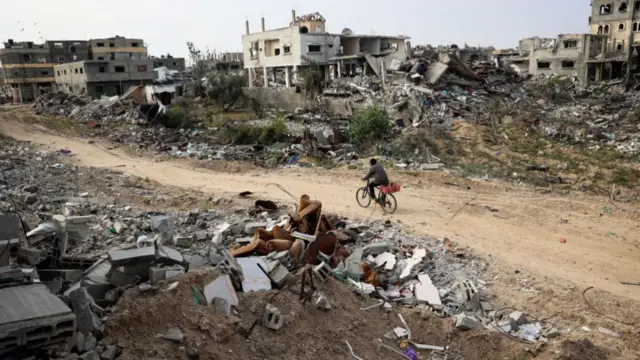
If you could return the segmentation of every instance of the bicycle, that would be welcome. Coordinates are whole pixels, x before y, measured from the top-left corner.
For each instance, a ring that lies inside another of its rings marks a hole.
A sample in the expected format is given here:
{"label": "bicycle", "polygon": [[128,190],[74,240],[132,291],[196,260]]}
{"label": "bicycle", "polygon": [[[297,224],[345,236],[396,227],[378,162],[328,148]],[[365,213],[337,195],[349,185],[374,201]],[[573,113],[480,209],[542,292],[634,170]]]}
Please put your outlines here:
{"label": "bicycle", "polygon": [[[395,212],[397,208],[397,202],[393,193],[400,191],[400,185],[396,183],[391,183],[387,186],[381,185],[378,189],[378,196],[379,202],[377,202],[385,213],[391,214]],[[364,208],[369,207],[372,201],[369,191],[369,180],[367,184],[356,191],[356,199],[359,205]]]}

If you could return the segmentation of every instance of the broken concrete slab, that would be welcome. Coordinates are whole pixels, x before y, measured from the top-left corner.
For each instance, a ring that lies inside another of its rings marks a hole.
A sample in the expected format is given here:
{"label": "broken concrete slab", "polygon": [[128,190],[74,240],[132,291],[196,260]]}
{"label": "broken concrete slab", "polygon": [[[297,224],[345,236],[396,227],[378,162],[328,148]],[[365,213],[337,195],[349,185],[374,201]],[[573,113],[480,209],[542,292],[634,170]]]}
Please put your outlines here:
{"label": "broken concrete slab", "polygon": [[144,247],[142,248],[131,249],[123,250],[115,250],[108,253],[108,258],[111,264],[116,267],[125,266],[130,266],[143,264],[148,263],[154,262],[156,258],[155,247]]}
{"label": "broken concrete slab", "polygon": [[458,330],[464,331],[472,329],[477,327],[481,327],[482,326],[480,322],[476,318],[462,314],[460,314],[456,316],[456,320],[455,325]]}
{"label": "broken concrete slab", "polygon": [[414,292],[417,302],[422,303],[427,303],[431,305],[442,305],[442,303],[439,295],[439,291],[434,285],[431,279],[428,274],[419,274],[418,277],[419,283],[415,285]]}
{"label": "broken concrete slab", "polygon": [[225,274],[220,276],[215,280],[204,287],[204,294],[207,301],[210,305],[212,303],[214,298],[219,297],[224,299],[228,301],[230,305],[236,307],[239,302],[236,292],[229,276]]}
{"label": "broken concrete slab", "polygon": [[430,64],[425,76],[427,80],[431,85],[436,84],[447,71],[449,67],[448,65],[440,62],[437,62]]}
{"label": "broken concrete slab", "polygon": [[352,252],[352,253],[344,262],[346,274],[351,278],[355,280],[360,280],[364,273],[361,267],[363,256],[363,249],[358,248]]}
{"label": "broken concrete slab", "polygon": [[76,326],[76,317],[65,303],[50,292],[44,284],[36,284],[32,285],[18,286],[0,289],[0,338],[0,355],[21,346],[37,348],[54,344],[60,344],[65,343],[73,339]]}
{"label": "broken concrete slab", "polygon": [[174,232],[174,220],[172,216],[166,215],[158,216],[151,217],[151,229],[159,233],[160,233],[161,244],[167,244],[173,238]]}
{"label": "broken concrete slab", "polygon": [[184,265],[184,258],[180,252],[172,248],[165,246],[159,246],[156,253],[157,261],[165,265]]}
{"label": "broken concrete slab", "polygon": [[86,288],[82,287],[71,292],[69,296],[73,311],[77,318],[77,322],[78,330],[86,335],[93,334],[99,337],[103,331],[103,325],[100,319],[92,310],[92,304],[94,304],[94,300],[88,292]]}
{"label": "broken concrete slab", "polygon": [[252,258],[238,258],[237,261],[241,268],[244,278],[242,282],[242,288],[244,292],[264,290],[272,290],[270,279],[267,276],[258,266],[259,264],[263,269],[267,270],[267,265],[264,259],[254,257]]}

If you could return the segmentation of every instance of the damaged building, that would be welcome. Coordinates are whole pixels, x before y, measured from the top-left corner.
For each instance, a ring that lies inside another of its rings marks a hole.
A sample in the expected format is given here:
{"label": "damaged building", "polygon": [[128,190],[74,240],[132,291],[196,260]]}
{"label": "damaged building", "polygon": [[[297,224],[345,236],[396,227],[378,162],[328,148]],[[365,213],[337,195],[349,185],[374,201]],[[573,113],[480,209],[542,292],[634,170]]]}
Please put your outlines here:
{"label": "damaged building", "polygon": [[142,39],[133,39],[118,36],[110,38],[89,40],[88,59],[83,61],[69,62],[54,66],[53,73],[55,81],[55,90],[70,94],[81,95],[86,95],[96,98],[107,96],[123,95],[130,87],[135,86],[150,84],[155,80],[157,75],[154,71],[154,59],[149,58],[147,50]]}
{"label": "damaged building", "polygon": [[635,45],[639,38],[637,34],[640,30],[640,1],[635,1],[632,6],[629,1],[621,1],[605,0],[603,1],[592,1],[592,14],[589,19],[590,32],[585,34],[563,34],[555,38],[543,38],[537,37],[522,39],[519,43],[517,53],[502,50],[494,52],[495,58],[503,64],[520,73],[528,73],[532,75],[560,75],[574,77],[583,85],[591,81],[598,81],[624,78],[627,72],[627,64],[631,59],[633,69],[636,69],[637,53]]}
{"label": "damaged building", "polygon": [[5,74],[5,83],[11,87],[11,94],[14,102],[32,101],[41,94],[49,92],[55,83],[53,69],[54,65],[71,61],[87,60],[89,54],[87,41],[72,41],[52,40],[39,44],[29,41],[19,42],[9,39],[0,50],[0,61]]}
{"label": "damaged building", "polygon": [[250,33],[248,20],[246,24],[246,34],[242,36],[243,45],[244,67],[248,72],[250,87],[282,85],[289,87],[297,83],[301,70],[317,64],[326,79],[359,73],[380,74],[382,66],[391,66],[392,59],[407,60],[409,52],[407,43],[408,37],[400,36],[356,35],[348,28],[337,34],[328,32],[325,19],[318,13],[299,16],[292,10],[290,23],[288,27],[266,30],[264,17],[261,21],[261,32]]}

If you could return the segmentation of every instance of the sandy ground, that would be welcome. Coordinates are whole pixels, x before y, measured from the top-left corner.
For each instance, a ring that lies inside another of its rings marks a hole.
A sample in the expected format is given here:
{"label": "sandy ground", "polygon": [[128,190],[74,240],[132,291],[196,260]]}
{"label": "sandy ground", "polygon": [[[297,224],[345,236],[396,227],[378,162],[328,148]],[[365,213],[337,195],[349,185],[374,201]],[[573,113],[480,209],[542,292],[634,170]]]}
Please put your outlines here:
{"label": "sandy ground", "polygon": [[0,124],[0,132],[18,140],[31,141],[53,150],[64,148],[72,149],[74,155],[71,160],[79,165],[112,168],[173,186],[218,194],[236,194],[242,191],[253,191],[258,197],[290,202],[291,198],[275,186],[266,186],[273,183],[280,185],[296,196],[305,193],[322,201],[325,210],[354,218],[389,218],[403,222],[418,233],[450,237],[461,245],[469,246],[475,251],[541,276],[565,279],[579,286],[590,286],[635,300],[640,300],[640,286],[623,286],[619,281],[640,282],[640,213],[636,204],[613,204],[604,198],[542,194],[531,189],[513,188],[502,184],[486,182],[470,182],[471,190],[443,185],[446,177],[439,173],[421,174],[416,177],[391,173],[391,177],[399,178],[405,187],[397,196],[399,205],[396,214],[384,215],[378,210],[360,208],[355,201],[354,191],[363,184],[359,179],[362,173],[353,171],[330,171],[315,169],[284,169],[277,171],[255,171],[232,174],[196,168],[193,164],[177,160],[161,161],[157,159],[131,156],[121,149],[115,149],[98,141],[90,144],[88,139],[68,138],[54,134],[37,125],[27,125],[5,119]]}

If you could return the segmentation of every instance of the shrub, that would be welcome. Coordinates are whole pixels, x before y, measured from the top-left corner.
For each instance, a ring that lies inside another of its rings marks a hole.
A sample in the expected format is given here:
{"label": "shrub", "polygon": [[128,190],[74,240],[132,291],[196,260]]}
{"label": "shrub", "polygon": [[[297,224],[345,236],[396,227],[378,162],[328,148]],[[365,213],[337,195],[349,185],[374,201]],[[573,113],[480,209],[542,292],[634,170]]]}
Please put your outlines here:
{"label": "shrub", "polygon": [[184,108],[180,107],[173,107],[167,111],[167,115],[166,126],[168,128],[178,128],[183,126],[185,122],[186,116],[186,112]]}
{"label": "shrub", "polygon": [[372,144],[385,139],[391,134],[392,128],[388,115],[385,109],[376,105],[365,108],[358,112],[355,116],[351,118],[349,128],[349,134],[352,142],[357,145]]}
{"label": "shrub", "polygon": [[227,130],[234,144],[240,144],[245,145],[250,144],[271,145],[280,142],[285,141],[289,136],[287,128],[283,118],[279,118],[272,121],[270,124],[261,126],[257,125],[242,124],[238,125],[229,125]]}

